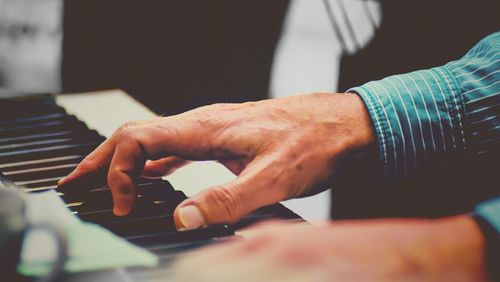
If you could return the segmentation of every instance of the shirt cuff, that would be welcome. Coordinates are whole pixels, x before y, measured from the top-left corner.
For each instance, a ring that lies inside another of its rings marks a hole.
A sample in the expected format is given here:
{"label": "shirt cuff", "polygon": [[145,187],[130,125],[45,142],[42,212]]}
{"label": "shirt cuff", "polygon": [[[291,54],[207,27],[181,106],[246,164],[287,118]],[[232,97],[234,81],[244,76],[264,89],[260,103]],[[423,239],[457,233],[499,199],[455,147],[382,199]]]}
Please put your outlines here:
{"label": "shirt cuff", "polygon": [[492,227],[496,229],[497,233],[500,233],[500,197],[499,197],[480,203],[474,210],[474,215],[479,216],[488,222]]}
{"label": "shirt cuff", "polygon": [[466,149],[466,143],[463,125],[464,109],[457,83],[449,70],[444,67],[440,67],[406,74],[392,76],[379,81],[370,82],[358,87],[353,88],[347,91],[356,93],[363,99],[371,117],[377,137],[380,154],[382,177],[389,181],[397,181],[403,179],[427,167],[438,165],[445,165],[463,157]]}

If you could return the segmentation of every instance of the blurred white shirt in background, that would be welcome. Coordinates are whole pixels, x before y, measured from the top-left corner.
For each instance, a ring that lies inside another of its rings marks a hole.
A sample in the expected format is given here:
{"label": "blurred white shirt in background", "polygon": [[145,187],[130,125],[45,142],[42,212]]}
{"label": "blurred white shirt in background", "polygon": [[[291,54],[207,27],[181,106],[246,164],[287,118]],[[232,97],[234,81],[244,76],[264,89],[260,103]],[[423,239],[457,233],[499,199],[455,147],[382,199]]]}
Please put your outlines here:
{"label": "blurred white shirt in background", "polygon": [[60,65],[62,37],[62,0],[0,0],[0,89],[11,89],[17,92],[58,92],[60,88]]}
{"label": "blurred white shirt in background", "polygon": [[[273,98],[312,92],[336,92],[337,88],[340,59],[343,51],[340,43],[334,31],[325,6],[323,0],[291,0],[289,6],[281,37],[275,52],[274,61],[271,75],[270,94]],[[378,27],[381,20],[380,4],[374,1],[361,2],[364,0],[328,0],[335,18],[340,30],[346,39],[346,52],[351,53],[355,52],[355,46],[348,33],[345,19],[340,11],[340,5],[344,5],[350,22],[354,28],[356,39],[361,47],[365,46],[373,36],[375,31],[366,13],[369,12]],[[331,190],[326,191],[311,197],[286,201],[285,205],[295,211],[300,211],[301,216],[309,220],[324,220],[329,218],[331,198],[330,200]]]}

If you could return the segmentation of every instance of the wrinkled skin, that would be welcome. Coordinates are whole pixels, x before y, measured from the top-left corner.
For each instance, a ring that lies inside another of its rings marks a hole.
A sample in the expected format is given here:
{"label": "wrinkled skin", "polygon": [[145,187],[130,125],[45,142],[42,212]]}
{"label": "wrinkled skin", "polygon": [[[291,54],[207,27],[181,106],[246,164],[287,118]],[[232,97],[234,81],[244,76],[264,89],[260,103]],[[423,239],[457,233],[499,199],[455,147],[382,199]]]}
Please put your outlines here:
{"label": "wrinkled skin", "polygon": [[[179,115],[129,123],[124,125],[87,157],[82,162],[72,173],[60,182],[59,186],[68,186],[85,178],[107,171],[107,181],[112,191],[115,215],[124,215],[129,213],[135,199],[135,187],[132,180],[142,174],[151,177],[164,175],[184,164],[186,160],[217,160],[238,176],[235,181],[219,186],[209,188],[192,198],[180,204],[175,213],[177,226],[181,228],[193,228],[214,223],[233,222],[257,208],[283,200],[317,193],[329,188],[327,184],[332,180],[337,168],[346,158],[374,144],[374,135],[367,112],[361,99],[356,94],[314,94],[239,104],[217,104],[196,109]],[[186,226],[179,216],[179,208],[190,205],[197,207],[202,214],[203,220]]]}

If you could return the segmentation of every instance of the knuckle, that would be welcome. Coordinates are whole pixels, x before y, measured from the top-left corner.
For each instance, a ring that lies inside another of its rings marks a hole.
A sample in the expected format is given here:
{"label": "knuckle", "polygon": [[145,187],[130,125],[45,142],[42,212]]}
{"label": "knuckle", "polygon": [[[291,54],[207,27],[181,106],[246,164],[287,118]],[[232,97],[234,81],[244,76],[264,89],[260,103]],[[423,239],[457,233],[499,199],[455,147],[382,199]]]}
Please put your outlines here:
{"label": "knuckle", "polygon": [[123,123],[115,132],[118,136],[119,137],[131,137],[131,136],[134,132],[134,127],[138,125],[140,123],[137,121],[130,121]]}
{"label": "knuckle", "polygon": [[135,126],[129,125],[127,125],[120,129],[119,134],[117,137],[117,143],[120,143],[132,140],[138,140],[138,135],[139,137],[137,130],[138,130]]}
{"label": "knuckle", "polygon": [[117,130],[118,132],[122,132],[127,129],[136,124],[136,122],[134,121],[129,121],[127,122],[126,122],[121,125],[120,126]]}
{"label": "knuckle", "polygon": [[122,172],[119,168],[115,167],[109,169],[109,171],[107,177],[108,185],[109,183],[111,190],[112,188],[113,193],[117,193],[121,195],[125,195],[130,194],[132,193],[132,189],[128,186],[123,184],[125,183],[121,180],[123,179]]}
{"label": "knuckle", "polygon": [[221,208],[224,216],[225,217],[221,220],[225,220],[229,222],[233,222],[239,219],[240,214],[239,210],[239,205],[235,195],[228,189],[224,187],[218,187],[207,191],[206,198],[209,206],[216,206]]}
{"label": "knuckle", "polygon": [[120,138],[127,139],[132,139],[135,135],[135,130],[130,127],[127,127],[121,131]]}

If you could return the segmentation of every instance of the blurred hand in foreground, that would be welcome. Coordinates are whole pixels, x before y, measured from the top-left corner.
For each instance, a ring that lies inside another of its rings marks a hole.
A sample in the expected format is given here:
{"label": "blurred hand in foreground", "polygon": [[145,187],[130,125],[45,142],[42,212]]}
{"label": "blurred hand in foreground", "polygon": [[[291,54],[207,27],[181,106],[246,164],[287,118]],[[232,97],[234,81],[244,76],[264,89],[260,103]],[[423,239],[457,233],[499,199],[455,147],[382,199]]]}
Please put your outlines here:
{"label": "blurred hand in foreground", "polygon": [[474,220],[466,215],[436,220],[411,220],[395,219],[349,221],[318,226],[303,224],[266,224],[254,228],[249,239],[223,243],[196,250],[181,257],[173,265],[173,281],[303,281],[487,281],[487,276],[484,270],[484,244],[481,233]]}
{"label": "blurred hand in foreground", "polygon": [[174,212],[174,218],[178,228],[196,228],[215,223],[229,223],[234,222],[257,208],[290,198],[311,195],[325,190],[344,161],[367,150],[374,144],[375,138],[369,116],[361,99],[355,94],[311,94],[298,96],[238,104],[216,104],[195,109],[175,116],[161,117],[146,121],[131,122],[124,125],[81,162],[73,172],[59,182],[59,186],[69,186],[99,174],[107,175],[107,182],[113,194],[115,215],[125,215],[129,213],[136,198],[134,179],[140,176],[159,177],[169,173],[189,160],[217,160],[238,176],[233,182],[207,189],[180,204]]}

